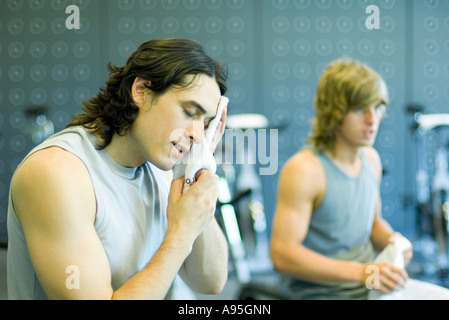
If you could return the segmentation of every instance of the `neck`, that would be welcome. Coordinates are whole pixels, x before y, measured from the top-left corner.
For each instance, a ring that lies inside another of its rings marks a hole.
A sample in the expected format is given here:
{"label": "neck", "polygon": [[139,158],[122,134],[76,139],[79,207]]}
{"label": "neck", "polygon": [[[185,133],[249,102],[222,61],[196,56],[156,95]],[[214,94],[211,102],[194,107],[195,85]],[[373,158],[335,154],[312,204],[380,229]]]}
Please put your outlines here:
{"label": "neck", "polygon": [[326,153],[333,162],[343,171],[350,176],[356,177],[360,172],[362,165],[361,159],[359,155],[360,153],[361,147],[349,147],[340,143],[336,143],[333,150],[326,150]]}
{"label": "neck", "polygon": [[[112,138],[110,143],[105,147],[105,151],[108,153],[111,158],[121,166],[130,168],[137,167],[143,164],[145,162],[139,160],[136,152],[131,147],[133,143],[129,143],[130,137],[126,134],[122,136],[115,134]],[[100,143],[103,141],[100,136],[96,135]]]}
{"label": "neck", "polygon": [[341,163],[352,164],[356,163],[361,147],[357,147],[349,146],[348,145],[343,143],[338,139],[337,138],[333,149],[334,150],[326,150],[326,153],[334,160],[341,162]]}

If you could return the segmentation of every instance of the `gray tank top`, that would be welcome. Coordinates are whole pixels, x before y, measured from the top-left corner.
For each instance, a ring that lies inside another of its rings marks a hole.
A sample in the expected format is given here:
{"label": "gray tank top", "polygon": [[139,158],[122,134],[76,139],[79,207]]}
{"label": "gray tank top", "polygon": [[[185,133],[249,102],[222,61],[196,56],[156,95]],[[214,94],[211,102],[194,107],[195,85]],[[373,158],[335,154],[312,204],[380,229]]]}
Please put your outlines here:
{"label": "gray tank top", "polygon": [[[117,289],[136,273],[144,268],[161,245],[165,235],[167,226],[166,211],[168,203],[169,185],[164,172],[148,162],[139,167],[133,168],[122,167],[111,158],[105,150],[96,149],[98,142],[94,134],[82,127],[72,127],[64,130],[51,137],[31,151],[28,156],[39,150],[53,146],[58,146],[78,156],[85,164],[90,174],[94,189],[97,203],[97,211],[94,227],[103,246],[110,264],[113,290]],[[9,240],[8,245],[7,277],[8,293],[8,299],[43,299],[47,298],[35,274],[30,258],[22,227],[14,212],[10,194],[9,199],[7,227]]]}
{"label": "gray tank top", "polygon": [[[370,164],[364,153],[361,151],[362,167],[360,174],[356,177],[349,176],[339,169],[325,153],[318,153],[314,151],[322,163],[326,177],[326,193],[320,205],[313,212],[308,233],[302,245],[325,256],[341,260],[356,261],[363,263],[373,262],[374,256],[374,250],[370,241],[370,236],[374,219],[376,202],[378,198],[378,187],[376,179]],[[366,299],[368,291],[362,284],[355,282],[336,283],[332,282],[312,283],[295,279],[290,279],[290,288],[295,299]]]}

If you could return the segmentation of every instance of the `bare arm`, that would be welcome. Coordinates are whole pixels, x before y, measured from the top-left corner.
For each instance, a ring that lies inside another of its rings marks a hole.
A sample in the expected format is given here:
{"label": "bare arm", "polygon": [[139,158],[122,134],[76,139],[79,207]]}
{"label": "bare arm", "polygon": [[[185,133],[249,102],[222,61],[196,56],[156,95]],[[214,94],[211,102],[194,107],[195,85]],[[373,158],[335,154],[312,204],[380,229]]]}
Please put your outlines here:
{"label": "bare arm", "polygon": [[192,252],[187,258],[180,271],[181,278],[193,289],[198,293],[209,294],[216,294],[221,292],[227,280],[228,249],[226,240],[217,222],[214,220],[197,239],[194,244]]}
{"label": "bare arm", "polygon": [[[86,168],[78,158],[59,148],[50,148],[35,153],[23,163],[14,176],[11,187],[15,212],[23,227],[32,263],[38,278],[49,299],[109,299],[112,295],[111,278],[107,257],[93,227],[95,218],[96,206],[93,188]],[[80,284],[80,290],[71,290],[66,287],[66,270],[68,266],[75,266],[79,268]]]}
{"label": "bare arm", "polygon": [[381,205],[380,187],[382,176],[382,167],[380,159],[378,154],[376,150],[372,148],[365,148],[364,150],[370,163],[372,169],[373,169],[378,185],[378,198],[375,209],[375,215],[371,234],[370,239],[373,245],[376,250],[380,251],[386,247],[391,241],[390,240],[394,232],[393,230],[386,220],[383,219],[381,212],[382,204]]}
{"label": "bare arm", "polygon": [[310,151],[306,150],[296,155],[286,164],[281,173],[279,184],[279,188],[276,211],[273,223],[273,229],[271,245],[271,253],[274,266],[279,272],[298,278],[314,282],[321,281],[363,281],[364,266],[359,263],[328,258],[301,245],[307,234],[313,209],[321,199],[324,194],[325,186],[325,179],[323,170],[319,161]]}

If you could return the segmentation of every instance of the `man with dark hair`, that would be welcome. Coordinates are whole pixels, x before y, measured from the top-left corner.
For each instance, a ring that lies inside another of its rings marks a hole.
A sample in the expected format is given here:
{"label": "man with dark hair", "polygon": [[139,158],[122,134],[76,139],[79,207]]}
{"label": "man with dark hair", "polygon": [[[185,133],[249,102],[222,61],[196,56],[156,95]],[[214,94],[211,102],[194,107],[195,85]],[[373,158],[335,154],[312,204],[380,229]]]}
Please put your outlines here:
{"label": "man with dark hair", "polygon": [[[97,96],[84,103],[84,113],[74,117],[69,126],[32,150],[18,168],[12,179],[8,212],[8,290],[10,299],[165,299],[177,274],[193,289],[202,293],[219,293],[227,280],[227,243],[214,217],[217,195],[217,175],[204,170],[196,174],[197,182],[183,195],[183,179],[173,180],[170,186],[165,171],[171,170],[176,162],[183,158],[194,143],[199,143],[208,124],[216,116],[221,118],[211,148],[213,150],[224,132],[226,113],[217,114],[217,107],[226,90],[226,69],[206,54],[202,46],[191,40],[173,38],[144,42],[121,68],[110,65],[111,75],[106,85]],[[174,137],[173,132],[182,133]]]}

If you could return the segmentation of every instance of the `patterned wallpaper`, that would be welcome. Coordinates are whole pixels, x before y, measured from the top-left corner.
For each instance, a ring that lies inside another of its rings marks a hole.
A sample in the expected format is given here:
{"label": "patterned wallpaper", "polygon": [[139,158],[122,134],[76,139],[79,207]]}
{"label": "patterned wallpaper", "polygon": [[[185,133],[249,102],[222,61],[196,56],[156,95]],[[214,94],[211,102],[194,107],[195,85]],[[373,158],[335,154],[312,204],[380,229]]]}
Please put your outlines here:
{"label": "patterned wallpaper", "polygon": [[[380,131],[376,145],[386,170],[382,184],[383,214],[398,231],[409,233],[415,232],[415,211],[412,205],[407,206],[404,198],[414,199],[414,151],[409,116],[404,109],[409,104],[422,104],[427,112],[449,112],[449,0],[170,0],[0,0],[0,238],[6,237],[6,213],[9,185],[12,173],[28,151],[51,132],[61,130],[73,114],[80,112],[80,101],[95,94],[107,76],[106,62],[121,64],[140,43],[149,39],[175,36],[192,38],[203,44],[211,55],[228,64],[230,70],[229,113],[255,112],[263,114],[275,125],[289,121],[289,126],[279,133],[279,166],[304,145],[313,115],[313,98],[320,73],[330,61],[342,56],[350,56],[367,63],[380,73],[387,82],[392,102]],[[274,208],[278,175],[262,176],[266,211],[270,221]],[[67,29],[65,8],[73,4],[80,8],[80,29]],[[379,8],[380,29],[368,29],[365,23],[370,14],[365,11],[370,4]]]}

